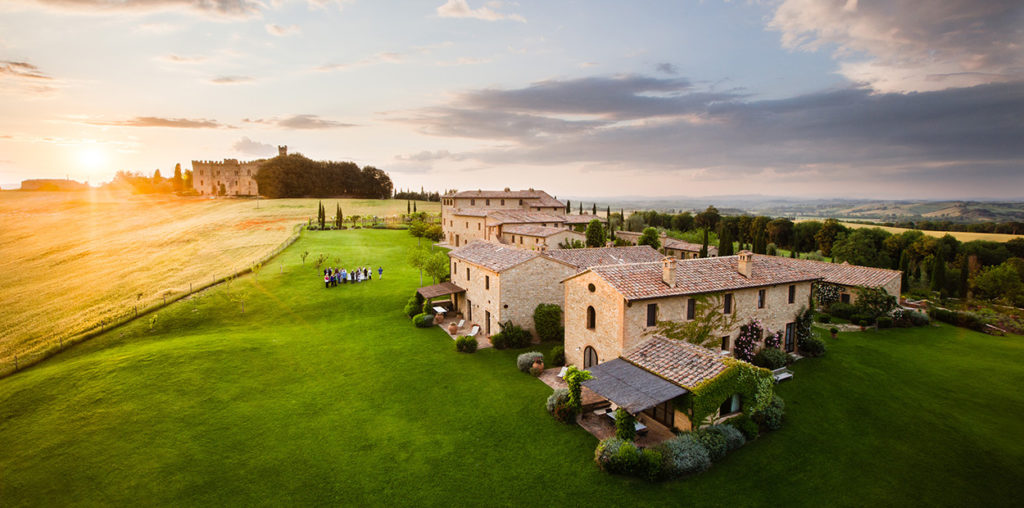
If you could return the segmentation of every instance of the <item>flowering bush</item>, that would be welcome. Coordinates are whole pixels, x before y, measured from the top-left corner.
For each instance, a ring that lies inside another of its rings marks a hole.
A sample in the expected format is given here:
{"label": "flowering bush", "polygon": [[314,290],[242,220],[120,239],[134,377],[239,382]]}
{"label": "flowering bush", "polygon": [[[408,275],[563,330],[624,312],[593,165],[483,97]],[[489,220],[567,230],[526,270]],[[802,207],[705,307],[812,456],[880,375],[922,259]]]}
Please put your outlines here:
{"label": "flowering bush", "polygon": [[774,333],[769,332],[765,339],[765,346],[768,348],[772,348],[776,349],[780,348],[782,341],[782,330]]}
{"label": "flowering bush", "polygon": [[753,359],[756,346],[763,334],[764,328],[760,320],[755,318],[746,324],[740,327],[740,333],[735,342],[733,351],[736,358],[749,362]]}
{"label": "flowering bush", "polygon": [[828,283],[820,283],[815,285],[815,294],[817,302],[821,305],[827,306],[838,301],[840,296],[841,291],[839,286]]}

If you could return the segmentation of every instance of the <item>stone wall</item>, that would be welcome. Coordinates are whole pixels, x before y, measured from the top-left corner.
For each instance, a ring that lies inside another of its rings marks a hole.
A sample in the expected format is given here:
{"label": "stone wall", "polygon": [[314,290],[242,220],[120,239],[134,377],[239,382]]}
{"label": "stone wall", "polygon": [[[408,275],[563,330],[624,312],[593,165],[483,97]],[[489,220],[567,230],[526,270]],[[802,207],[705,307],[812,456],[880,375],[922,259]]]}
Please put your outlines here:
{"label": "stone wall", "polygon": [[[586,272],[563,283],[564,289],[565,351],[567,364],[575,365],[582,368],[585,348],[589,346],[596,350],[599,364],[617,358],[622,350],[622,337],[625,303],[621,295],[600,277],[592,272]],[[592,306],[595,310],[595,329],[586,328],[587,308]],[[594,292],[589,289],[591,283],[594,287]]]}
{"label": "stone wall", "polygon": [[533,314],[537,305],[543,303],[564,306],[564,292],[561,286],[561,281],[577,272],[574,268],[559,262],[543,257],[538,257],[502,272],[501,298],[501,321],[505,322],[509,320],[536,335]]}
{"label": "stone wall", "polygon": [[[895,298],[898,303],[901,292],[901,276],[897,275],[881,286],[887,293]],[[857,286],[838,285],[841,289],[841,294],[849,294],[849,303],[854,304],[857,299]]]}
{"label": "stone wall", "polygon": [[445,233],[445,238],[448,244],[455,247],[459,247],[476,240],[487,240],[484,227],[485,219],[481,217],[451,215],[446,219],[444,219],[443,226]]}
{"label": "stone wall", "polygon": [[193,188],[202,195],[219,195],[221,183],[225,186],[226,195],[240,196],[245,195],[258,195],[258,187],[255,177],[264,161],[240,162],[234,159],[226,159],[222,162],[206,161],[192,161],[193,179]]}
{"label": "stone wall", "polygon": [[[657,304],[657,320],[683,321],[686,317],[688,295],[626,302],[622,296],[596,274],[588,272],[565,282],[566,363],[583,366],[583,350],[588,346],[595,347],[600,363],[619,357],[626,350],[642,342],[655,332],[656,327],[647,327],[647,304]],[[718,338],[729,336],[728,350],[732,351],[741,326],[758,317],[769,331],[785,331],[786,324],[793,323],[800,308],[808,304],[811,292],[811,282],[796,283],[795,303],[788,303],[789,284],[733,291],[733,314],[736,318],[732,327],[717,333]],[[593,305],[596,313],[596,325],[594,330],[586,329],[586,308]],[[758,289],[765,289],[765,308],[757,309]],[[721,303],[724,299],[715,300],[712,295],[710,301]],[[594,284],[595,291],[589,291],[589,284]]]}
{"label": "stone wall", "polygon": [[[457,298],[457,304],[467,321],[466,330],[473,324],[480,325],[482,335],[487,336],[487,326],[486,313],[490,311],[490,334],[498,333],[500,329],[497,324],[500,319],[500,306],[501,283],[499,273],[461,259],[451,258],[451,282],[467,290]],[[467,267],[470,271],[467,279]]]}

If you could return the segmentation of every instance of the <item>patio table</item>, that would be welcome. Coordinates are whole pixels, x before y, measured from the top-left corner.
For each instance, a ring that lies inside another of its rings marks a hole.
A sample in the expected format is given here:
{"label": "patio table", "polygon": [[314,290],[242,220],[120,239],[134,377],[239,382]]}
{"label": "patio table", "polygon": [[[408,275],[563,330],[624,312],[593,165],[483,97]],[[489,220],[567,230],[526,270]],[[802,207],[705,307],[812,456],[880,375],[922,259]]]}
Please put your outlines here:
{"label": "patio table", "polygon": [[442,314],[440,315],[444,316],[446,312],[446,308],[439,306],[434,306],[433,309],[437,314]]}

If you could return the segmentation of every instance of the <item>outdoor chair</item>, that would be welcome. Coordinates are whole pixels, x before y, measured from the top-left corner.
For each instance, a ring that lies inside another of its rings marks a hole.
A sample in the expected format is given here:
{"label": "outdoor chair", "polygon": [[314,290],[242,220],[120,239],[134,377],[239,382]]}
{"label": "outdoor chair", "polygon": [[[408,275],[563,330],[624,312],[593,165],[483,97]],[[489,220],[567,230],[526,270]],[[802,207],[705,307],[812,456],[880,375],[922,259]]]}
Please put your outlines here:
{"label": "outdoor chair", "polygon": [[462,328],[465,323],[465,319],[461,319],[457,324],[457,328],[459,329],[463,329]]}
{"label": "outdoor chair", "polygon": [[478,325],[474,325],[471,330],[467,335],[467,336],[472,337],[474,337],[478,334],[480,330],[480,326]]}

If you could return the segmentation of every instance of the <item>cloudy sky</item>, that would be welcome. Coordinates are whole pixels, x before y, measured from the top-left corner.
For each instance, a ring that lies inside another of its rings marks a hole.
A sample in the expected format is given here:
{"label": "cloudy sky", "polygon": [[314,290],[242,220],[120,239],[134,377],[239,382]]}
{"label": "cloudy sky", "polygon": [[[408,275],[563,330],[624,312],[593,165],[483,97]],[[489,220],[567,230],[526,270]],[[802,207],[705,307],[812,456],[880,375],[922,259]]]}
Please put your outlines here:
{"label": "cloudy sky", "polygon": [[64,177],[104,182],[118,169],[168,173],[176,163],[225,158],[252,159],[275,155],[278,144],[316,159],[349,160],[387,170],[400,188],[540,187],[562,196],[761,194],[782,196],[903,198],[1024,197],[1024,4],[1018,0],[857,0],[667,1],[663,2],[423,0],[6,0],[0,4],[0,187],[34,177]]}

